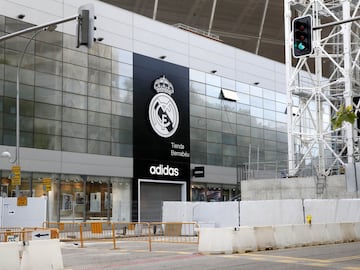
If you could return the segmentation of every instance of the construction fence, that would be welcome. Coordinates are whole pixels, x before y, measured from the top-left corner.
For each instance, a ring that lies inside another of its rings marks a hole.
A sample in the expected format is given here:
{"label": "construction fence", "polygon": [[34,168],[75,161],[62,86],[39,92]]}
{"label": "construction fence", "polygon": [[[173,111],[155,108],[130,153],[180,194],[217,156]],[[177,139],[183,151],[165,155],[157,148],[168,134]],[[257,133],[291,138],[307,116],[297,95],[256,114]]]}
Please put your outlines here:
{"label": "construction fence", "polygon": [[120,241],[140,241],[147,242],[149,251],[151,251],[153,242],[173,243],[192,244],[198,244],[199,240],[197,230],[199,227],[196,222],[44,222],[44,228],[57,229],[59,233],[59,237],[60,241],[74,242],[79,243],[81,248],[83,248],[86,241],[103,241],[112,242],[114,249],[117,249]]}

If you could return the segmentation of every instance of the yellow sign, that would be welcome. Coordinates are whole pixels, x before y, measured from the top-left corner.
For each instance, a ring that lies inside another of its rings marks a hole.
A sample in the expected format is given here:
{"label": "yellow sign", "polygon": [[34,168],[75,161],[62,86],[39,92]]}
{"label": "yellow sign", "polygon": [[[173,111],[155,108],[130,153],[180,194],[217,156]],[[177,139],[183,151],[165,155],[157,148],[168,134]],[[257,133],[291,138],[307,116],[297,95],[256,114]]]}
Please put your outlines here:
{"label": "yellow sign", "polygon": [[43,182],[42,180],[43,183],[44,191],[51,191],[51,185],[52,181],[51,178],[43,178]]}
{"label": "yellow sign", "polygon": [[17,198],[17,206],[27,206],[27,197],[25,196],[21,196]]}
{"label": "yellow sign", "polygon": [[102,223],[100,223],[94,222],[96,223],[91,223],[91,232],[95,234],[96,233],[102,234],[101,233],[103,232],[102,227]]}
{"label": "yellow sign", "polygon": [[21,185],[21,170],[20,166],[12,166],[12,179],[11,183],[13,186],[17,186]]}

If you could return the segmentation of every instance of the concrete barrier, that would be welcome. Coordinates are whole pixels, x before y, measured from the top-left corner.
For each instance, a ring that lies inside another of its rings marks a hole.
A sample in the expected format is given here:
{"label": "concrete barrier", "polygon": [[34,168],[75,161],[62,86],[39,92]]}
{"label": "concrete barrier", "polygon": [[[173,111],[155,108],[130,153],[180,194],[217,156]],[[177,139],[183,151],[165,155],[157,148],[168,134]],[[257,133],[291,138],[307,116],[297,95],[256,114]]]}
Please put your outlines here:
{"label": "concrete barrier", "polygon": [[360,223],[354,223],[354,231],[356,239],[356,241],[360,241]]}
{"label": "concrete barrier", "polygon": [[64,269],[59,239],[53,239],[49,240],[30,240],[28,245],[25,246],[21,262],[21,266],[20,270],[30,270],[49,269],[60,270]]}
{"label": "concrete barrier", "polygon": [[20,252],[22,246],[22,242],[4,242],[0,243],[0,270],[19,270],[20,268],[20,256],[19,252]]}
{"label": "concrete barrier", "polygon": [[201,253],[209,253],[213,254],[214,253],[222,253],[229,254],[233,253],[233,234],[234,228],[200,228],[199,231],[200,231],[198,251]]}
{"label": "concrete barrier", "polygon": [[271,226],[253,227],[223,228],[199,228],[199,253],[242,253],[250,251],[285,248],[292,247],[340,243],[356,241],[360,241],[360,223],[332,223],[328,224],[312,224]]}
{"label": "concrete barrier", "polygon": [[253,227],[243,226],[245,227],[240,227],[234,228],[233,236],[233,252],[236,253],[243,253],[257,250],[256,238],[255,237],[254,229]]}
{"label": "concrete barrier", "polygon": [[279,226],[275,226],[273,227],[275,243],[277,248],[285,248],[296,247],[296,243],[292,225],[281,225]]}
{"label": "concrete barrier", "polygon": [[260,250],[266,250],[273,249],[276,247],[274,235],[273,228],[272,226],[265,226],[261,227],[254,227],[255,241],[256,239],[257,249]]}

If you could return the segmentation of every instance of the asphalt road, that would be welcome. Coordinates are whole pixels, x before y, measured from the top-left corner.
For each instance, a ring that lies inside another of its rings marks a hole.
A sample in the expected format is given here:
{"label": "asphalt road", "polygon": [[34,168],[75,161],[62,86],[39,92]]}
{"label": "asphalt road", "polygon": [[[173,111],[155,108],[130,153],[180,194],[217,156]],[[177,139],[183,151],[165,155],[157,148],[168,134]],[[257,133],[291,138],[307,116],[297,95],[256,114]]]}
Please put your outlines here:
{"label": "asphalt road", "polygon": [[64,266],[66,270],[112,270],[116,269],[127,270],[156,270],[167,269],[172,270],[183,269],[216,270],[220,269],[233,270],[259,270],[264,269],[268,270],[297,269],[306,270],[315,269],[360,270],[360,242],[352,243],[317,246],[247,253],[243,254],[224,254],[208,255],[198,254],[196,245],[192,244],[175,244],[153,243],[151,253],[149,251],[147,243],[139,242],[120,242],[119,249],[113,250],[111,243],[85,243],[85,248],[80,248],[69,243],[62,243],[62,251]]}

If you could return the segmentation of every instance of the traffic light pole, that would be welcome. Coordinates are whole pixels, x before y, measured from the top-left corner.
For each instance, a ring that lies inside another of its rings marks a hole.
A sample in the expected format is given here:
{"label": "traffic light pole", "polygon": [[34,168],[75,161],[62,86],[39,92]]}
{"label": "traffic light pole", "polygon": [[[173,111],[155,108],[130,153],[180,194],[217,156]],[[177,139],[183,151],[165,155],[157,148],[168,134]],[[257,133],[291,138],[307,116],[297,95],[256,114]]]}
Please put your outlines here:
{"label": "traffic light pole", "polygon": [[334,22],[325,24],[319,26],[313,27],[313,30],[318,30],[328,27],[330,27],[346,23],[355,21],[360,20],[360,16],[355,17],[350,19]]}
{"label": "traffic light pole", "polygon": [[51,26],[55,26],[58,24],[60,24],[71,21],[76,20],[80,17],[79,16],[78,14],[67,18],[65,18],[47,23],[41,25],[35,26],[25,29],[19,31],[6,35],[0,37],[0,42],[11,38],[14,37],[30,32],[43,29]]}

